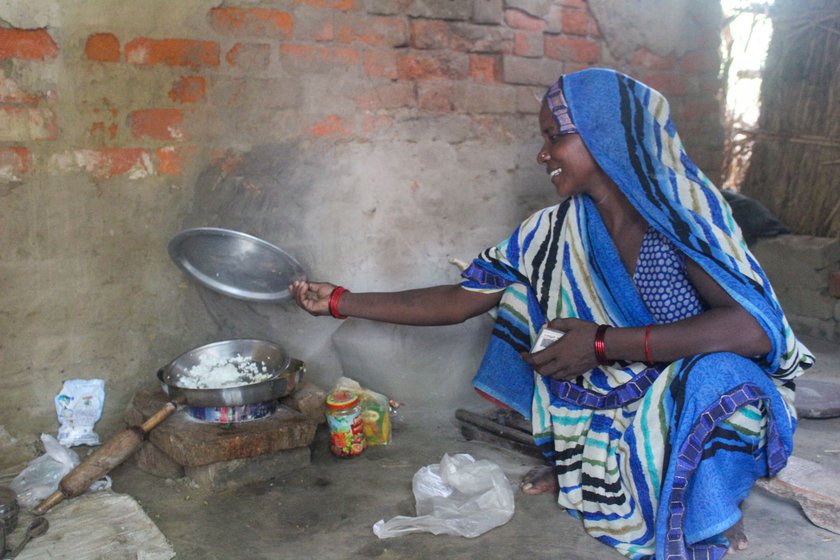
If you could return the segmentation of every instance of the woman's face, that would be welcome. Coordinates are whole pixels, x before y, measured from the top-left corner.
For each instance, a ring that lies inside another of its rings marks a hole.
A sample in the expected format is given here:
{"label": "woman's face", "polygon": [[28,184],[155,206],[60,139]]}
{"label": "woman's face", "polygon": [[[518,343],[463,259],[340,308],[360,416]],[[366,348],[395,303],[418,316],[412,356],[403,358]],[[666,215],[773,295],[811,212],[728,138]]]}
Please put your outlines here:
{"label": "woman's face", "polygon": [[592,194],[591,187],[595,186],[595,182],[606,177],[589,152],[578,133],[560,134],[556,123],[547,103],[543,102],[539,117],[539,123],[543,141],[543,145],[537,156],[537,164],[544,165],[552,183],[560,197],[567,197],[583,193]]}

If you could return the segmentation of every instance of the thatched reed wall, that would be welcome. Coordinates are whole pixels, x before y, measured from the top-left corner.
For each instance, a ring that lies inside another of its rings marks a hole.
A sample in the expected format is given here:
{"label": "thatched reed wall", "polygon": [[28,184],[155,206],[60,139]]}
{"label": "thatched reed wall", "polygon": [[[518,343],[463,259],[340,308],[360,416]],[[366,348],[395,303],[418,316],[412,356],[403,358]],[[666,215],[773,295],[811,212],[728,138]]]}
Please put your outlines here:
{"label": "thatched reed wall", "polygon": [[774,29],[767,57],[761,92],[762,101],[761,114],[750,167],[741,191],[761,201],[787,224],[795,233],[831,237],[840,236],[840,0],[776,0],[771,16]]}

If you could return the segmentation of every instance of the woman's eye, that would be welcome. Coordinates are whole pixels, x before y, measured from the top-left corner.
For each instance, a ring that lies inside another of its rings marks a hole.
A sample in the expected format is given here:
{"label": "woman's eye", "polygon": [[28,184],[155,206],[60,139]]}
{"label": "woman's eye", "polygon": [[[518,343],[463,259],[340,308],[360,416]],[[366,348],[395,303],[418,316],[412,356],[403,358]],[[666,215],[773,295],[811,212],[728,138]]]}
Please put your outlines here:
{"label": "woman's eye", "polygon": [[558,134],[550,134],[549,137],[550,142],[555,143],[559,141],[562,135]]}

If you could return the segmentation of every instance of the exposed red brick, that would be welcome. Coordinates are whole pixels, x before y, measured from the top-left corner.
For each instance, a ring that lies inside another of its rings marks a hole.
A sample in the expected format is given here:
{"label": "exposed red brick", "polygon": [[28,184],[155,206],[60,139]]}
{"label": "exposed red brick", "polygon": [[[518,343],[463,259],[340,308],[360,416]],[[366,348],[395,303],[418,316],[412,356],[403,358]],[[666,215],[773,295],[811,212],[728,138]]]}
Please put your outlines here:
{"label": "exposed red brick", "polygon": [[718,100],[695,100],[693,101],[685,101],[682,105],[680,112],[680,122],[692,121],[696,120],[717,119],[721,119],[721,108]]}
{"label": "exposed red brick", "polygon": [[236,36],[249,36],[264,37],[283,40],[291,37],[293,26],[293,16],[287,12],[263,8],[219,7],[210,10],[210,19],[212,27],[219,33]]}
{"label": "exposed red brick", "polygon": [[320,46],[285,44],[279,47],[280,55],[304,64],[320,63],[343,64],[357,64],[360,60],[360,55],[357,50],[350,48],[335,48]]}
{"label": "exposed red brick", "polygon": [[411,21],[410,42],[411,47],[418,49],[444,49],[449,45],[450,33],[450,29],[447,23],[442,21],[419,19],[415,19]]}
{"label": "exposed red brick", "polygon": [[56,171],[64,172],[81,171],[89,173],[94,179],[102,180],[128,174],[131,179],[143,178],[154,174],[150,151],[140,148],[124,148],[110,148],[77,150],[53,155],[50,159],[50,166]]}
{"label": "exposed red brick", "polygon": [[85,49],[85,54],[88,59],[101,62],[118,62],[120,59],[120,43],[118,38],[114,35],[110,33],[97,33],[89,36],[86,42]]}
{"label": "exposed red brick", "polygon": [[130,115],[130,126],[132,134],[135,138],[151,138],[161,140],[182,140],[185,136],[182,126],[184,114],[182,109],[164,108],[133,111]]}
{"label": "exposed red brick", "polygon": [[357,6],[357,0],[294,0],[294,5],[301,5],[301,4],[316,8],[325,9],[332,9],[340,11],[349,11],[354,10]]}
{"label": "exposed red brick", "polygon": [[674,96],[685,95],[689,89],[688,84],[685,78],[673,71],[639,71],[634,73],[634,76],[652,88],[668,96]]}
{"label": "exposed red brick", "polygon": [[126,61],[132,64],[145,65],[165,64],[173,66],[187,66],[196,68],[207,66],[218,66],[220,62],[220,48],[217,42],[185,39],[161,39],[137,38],[126,44],[125,49]]}
{"label": "exposed red brick", "polygon": [[149,155],[148,151],[140,148],[107,148],[99,150],[90,150],[96,162],[93,168],[86,166],[86,170],[98,178],[110,178],[140,170],[143,176],[151,174]]}
{"label": "exposed red brick", "polygon": [[681,71],[687,73],[694,74],[706,72],[717,72],[720,67],[720,56],[717,50],[708,49],[697,51],[689,52],[685,54],[680,58],[679,65]]}
{"label": "exposed red brick", "polygon": [[836,298],[840,298],[840,271],[834,271],[829,274],[829,279],[828,283],[829,293],[832,297]]}
{"label": "exposed red brick", "polygon": [[589,32],[589,26],[590,16],[586,11],[580,10],[562,10],[561,28],[563,33],[586,36]]}
{"label": "exposed red brick", "polygon": [[176,102],[185,103],[194,103],[204,98],[206,90],[206,81],[204,77],[200,76],[185,76],[173,83],[172,87],[168,93],[169,98]]}
{"label": "exposed red brick", "polygon": [[633,52],[629,60],[630,64],[636,67],[641,68],[655,70],[673,70],[676,65],[676,58],[672,55],[664,56],[658,55],[650,51],[646,48],[642,47]]}
{"label": "exposed red brick", "polygon": [[340,116],[333,114],[326,117],[322,120],[310,126],[308,130],[314,137],[337,136],[348,136],[352,133],[347,128],[344,122]]}
{"label": "exposed red brick", "polygon": [[453,86],[451,82],[437,81],[424,83],[418,85],[418,107],[422,110],[434,112],[449,112],[453,111]]}
{"label": "exposed red brick", "polygon": [[578,37],[562,35],[545,35],[545,56],[549,58],[564,61],[583,63],[589,64],[594,63],[600,60],[600,44],[589,39]]}
{"label": "exposed red brick", "polygon": [[514,38],[514,45],[513,54],[526,57],[541,57],[544,53],[544,42],[542,32],[520,31],[516,31]]}
{"label": "exposed red brick", "polygon": [[399,79],[408,80],[437,79],[465,79],[469,72],[469,58],[454,57],[448,54],[444,55],[410,54],[402,54],[397,57],[397,69]]}
{"label": "exposed red brick", "polygon": [[408,107],[414,107],[416,103],[415,87],[413,83],[407,82],[397,82],[380,87],[355,98],[356,105],[360,108],[373,110],[376,109],[394,109]]}
{"label": "exposed red brick", "polygon": [[511,28],[530,31],[541,31],[545,30],[547,24],[543,19],[532,16],[516,9],[506,9],[504,13],[504,21]]}
{"label": "exposed red brick", "polygon": [[24,30],[18,29],[0,28],[0,60],[14,58],[33,60],[42,60],[56,56],[59,48],[45,29]]}
{"label": "exposed red brick", "polygon": [[472,54],[469,56],[470,66],[470,75],[472,79],[481,82],[501,82],[501,62],[499,57],[494,55],[488,55]]}
{"label": "exposed red brick", "polygon": [[29,150],[23,147],[9,147],[7,148],[0,148],[0,181],[19,181],[21,177],[29,172],[31,161]]}
{"label": "exposed red brick", "polygon": [[404,46],[408,41],[408,26],[402,18],[385,16],[368,16],[363,18],[355,16],[342,16],[342,19],[335,22],[335,42],[348,44],[357,42],[373,46],[389,46],[393,47]]}
{"label": "exposed red brick", "polygon": [[182,174],[184,165],[191,150],[179,147],[167,146],[155,150],[155,154],[157,159],[157,171],[160,175],[173,176],[179,176]]}
{"label": "exposed red brick", "polygon": [[488,54],[511,54],[513,50],[513,31],[500,26],[484,26],[454,23],[451,28],[450,48],[455,51]]}
{"label": "exposed red brick", "polygon": [[364,64],[365,74],[371,77],[378,77],[390,79],[397,79],[398,75],[397,70],[397,54],[392,50],[374,50],[370,49],[365,51],[364,56]]}
{"label": "exposed red brick", "polygon": [[269,67],[271,51],[271,45],[267,44],[237,43],[230,49],[225,58],[229,65],[239,67],[244,69],[263,70]]}

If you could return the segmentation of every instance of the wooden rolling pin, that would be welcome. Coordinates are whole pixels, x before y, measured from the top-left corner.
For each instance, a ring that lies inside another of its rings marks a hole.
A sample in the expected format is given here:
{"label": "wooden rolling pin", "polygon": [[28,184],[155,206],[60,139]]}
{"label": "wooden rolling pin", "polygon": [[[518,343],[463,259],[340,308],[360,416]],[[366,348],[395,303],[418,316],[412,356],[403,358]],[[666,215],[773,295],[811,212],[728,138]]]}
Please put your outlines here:
{"label": "wooden rolling pin", "polygon": [[33,511],[36,515],[42,515],[65,499],[78,496],[88,490],[93,483],[106,475],[139,449],[149,432],[169,417],[177,408],[178,401],[170,401],[141,425],[130,427],[117,434],[86,458],[60,481],[58,490],[43,500]]}

